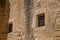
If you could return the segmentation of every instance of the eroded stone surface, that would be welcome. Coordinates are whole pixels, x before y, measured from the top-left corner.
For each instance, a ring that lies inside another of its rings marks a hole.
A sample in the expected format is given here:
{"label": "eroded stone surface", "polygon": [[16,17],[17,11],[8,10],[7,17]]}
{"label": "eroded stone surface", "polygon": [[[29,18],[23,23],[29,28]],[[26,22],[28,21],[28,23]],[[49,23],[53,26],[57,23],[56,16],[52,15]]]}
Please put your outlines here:
{"label": "eroded stone surface", "polygon": [[[34,40],[55,40],[55,36],[59,36],[57,34],[59,34],[60,31],[60,1],[59,0],[34,0],[34,7],[32,13],[33,14],[32,26],[31,27],[34,29],[32,31],[33,31],[33,38]],[[11,3],[11,7],[10,8],[11,8],[10,13],[11,13],[11,17],[13,21],[13,31],[10,36],[10,34],[8,35],[8,40],[24,40],[25,35],[24,35],[25,29],[24,27],[25,27],[25,15],[24,15],[24,10],[25,8],[24,8],[24,0],[17,0],[15,1],[15,0],[12,1],[12,0],[11,1],[10,3]],[[37,27],[37,19],[36,19],[36,15],[41,14],[41,13],[45,13],[45,21],[46,23],[45,23],[45,26],[42,27]],[[12,36],[12,34],[14,35]],[[57,31],[57,32],[56,32]],[[10,37],[11,36],[11,37]],[[57,39],[56,40],[57,40]]]}

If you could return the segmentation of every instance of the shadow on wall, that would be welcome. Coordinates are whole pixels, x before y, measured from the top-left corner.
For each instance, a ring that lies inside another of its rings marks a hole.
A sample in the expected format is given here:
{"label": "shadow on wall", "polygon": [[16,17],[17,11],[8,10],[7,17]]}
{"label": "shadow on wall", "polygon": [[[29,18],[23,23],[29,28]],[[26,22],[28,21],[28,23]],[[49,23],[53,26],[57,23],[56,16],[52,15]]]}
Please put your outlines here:
{"label": "shadow on wall", "polygon": [[0,40],[7,40],[8,30],[8,23],[9,17],[9,13],[10,7],[9,9],[10,4],[9,6],[9,1],[7,0],[0,0]]}

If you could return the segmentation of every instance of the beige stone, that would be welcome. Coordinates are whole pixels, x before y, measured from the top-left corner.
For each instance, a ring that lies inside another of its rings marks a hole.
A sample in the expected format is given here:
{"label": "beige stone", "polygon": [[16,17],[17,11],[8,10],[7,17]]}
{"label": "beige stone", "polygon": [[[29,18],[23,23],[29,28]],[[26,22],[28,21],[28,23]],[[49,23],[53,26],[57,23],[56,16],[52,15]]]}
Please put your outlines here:
{"label": "beige stone", "polygon": [[[34,0],[34,5],[33,8],[31,9],[32,10],[32,15],[34,16],[32,17],[32,23],[31,23],[32,25],[31,25],[31,28],[32,30],[30,32],[33,33],[33,38],[32,39],[34,39],[34,40],[55,40],[56,36],[60,36],[60,32],[56,32],[57,30],[60,30],[60,29],[56,28],[60,26],[60,12],[59,11],[60,11],[60,1],[59,0]],[[25,37],[26,35],[25,35],[25,27],[26,25],[25,26],[26,18],[25,18],[25,14],[24,13],[25,13],[25,10],[26,9],[24,5],[24,0],[13,0],[14,1],[10,0],[10,16],[11,17],[9,21],[12,20],[13,23],[13,29],[11,33],[12,35],[8,34],[8,39],[7,40],[19,40],[20,39],[20,40],[25,40]],[[45,13],[45,26],[42,27],[39,27],[37,26],[37,20],[39,20],[37,19],[37,15],[40,15],[40,14]],[[19,35],[20,34],[20,36],[17,37],[17,35]],[[11,36],[11,38],[9,38]],[[20,29],[22,29],[20,30]],[[14,35],[12,36],[12,35]],[[57,29],[57,30],[56,29]],[[57,39],[56,40],[57,40]]]}

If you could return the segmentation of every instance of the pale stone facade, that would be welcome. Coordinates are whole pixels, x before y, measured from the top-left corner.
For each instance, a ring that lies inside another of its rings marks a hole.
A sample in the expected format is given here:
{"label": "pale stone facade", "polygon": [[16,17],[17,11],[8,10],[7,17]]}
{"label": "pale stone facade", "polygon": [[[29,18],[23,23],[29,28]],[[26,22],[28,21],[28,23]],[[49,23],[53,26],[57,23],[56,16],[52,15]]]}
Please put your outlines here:
{"label": "pale stone facade", "polygon": [[[60,1],[58,0],[35,0],[33,1],[34,3],[33,7],[32,12],[31,10],[33,17],[32,15],[32,20],[31,31],[29,32],[31,32],[33,36],[32,39],[35,40],[60,40]],[[25,35],[26,37],[25,32],[26,32],[25,29],[26,24],[25,23],[26,20],[25,15],[25,10],[26,8],[24,6],[24,0],[10,0],[10,18],[9,22],[12,22],[13,24],[13,28],[12,32],[8,34],[8,39],[6,40],[25,40]],[[37,24],[37,15],[41,14],[44,13],[45,13],[45,26],[41,27],[38,27]],[[27,12],[28,12],[28,11],[27,10]]]}

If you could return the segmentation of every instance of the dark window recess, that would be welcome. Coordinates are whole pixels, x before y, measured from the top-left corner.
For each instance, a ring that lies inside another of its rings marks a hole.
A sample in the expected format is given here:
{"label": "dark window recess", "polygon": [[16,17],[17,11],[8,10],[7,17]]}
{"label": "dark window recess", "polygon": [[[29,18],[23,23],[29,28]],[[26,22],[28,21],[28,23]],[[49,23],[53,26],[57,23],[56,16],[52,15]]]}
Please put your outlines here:
{"label": "dark window recess", "polygon": [[5,5],[5,0],[0,0],[0,8],[4,9]]}
{"label": "dark window recess", "polygon": [[9,24],[9,33],[12,32],[12,28],[13,24]]}
{"label": "dark window recess", "polygon": [[42,16],[38,16],[38,27],[44,26],[45,24],[45,15],[40,15]]}

